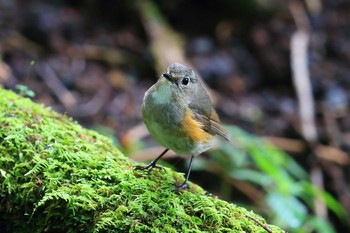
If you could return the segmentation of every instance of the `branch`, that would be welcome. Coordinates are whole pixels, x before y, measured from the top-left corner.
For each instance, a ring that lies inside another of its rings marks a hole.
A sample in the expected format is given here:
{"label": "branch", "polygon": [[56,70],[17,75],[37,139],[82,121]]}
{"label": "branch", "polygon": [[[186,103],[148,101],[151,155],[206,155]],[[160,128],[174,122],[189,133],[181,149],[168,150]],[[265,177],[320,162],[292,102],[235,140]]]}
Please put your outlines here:
{"label": "branch", "polygon": [[[308,52],[307,52],[310,34],[310,25],[304,8],[300,0],[290,0],[289,7],[298,30],[292,35],[291,44],[291,64],[294,84],[297,94],[299,106],[299,112],[301,124],[302,134],[304,138],[308,143],[313,152],[315,154],[315,145],[318,139],[315,118],[315,106],[313,97],[308,65]],[[316,159],[312,165],[311,172],[312,183],[321,189],[325,189],[324,188],[322,171]],[[315,199],[315,209],[316,215],[323,218],[327,218],[327,209],[324,203],[320,199]],[[315,156],[312,153],[311,156]]]}
{"label": "branch", "polygon": [[7,232],[34,232],[113,232],[188,232],[192,231],[209,232],[285,232],[275,226],[269,225],[259,216],[245,209],[226,202],[206,193],[203,189],[191,182],[189,190],[178,193],[173,192],[173,183],[181,183],[184,179],[183,175],[166,168],[148,173],[133,170],[134,164],[111,144],[111,140],[94,132],[83,128],[69,118],[6,90],[0,89],[0,181],[1,185],[0,220],[1,227],[5,227]]}

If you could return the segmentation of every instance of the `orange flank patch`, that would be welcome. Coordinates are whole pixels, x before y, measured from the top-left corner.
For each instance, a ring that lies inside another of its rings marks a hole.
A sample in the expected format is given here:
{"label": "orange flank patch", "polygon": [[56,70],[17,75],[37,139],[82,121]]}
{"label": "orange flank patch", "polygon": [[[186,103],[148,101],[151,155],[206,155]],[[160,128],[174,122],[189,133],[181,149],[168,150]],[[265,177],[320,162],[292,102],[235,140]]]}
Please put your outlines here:
{"label": "orange flank patch", "polygon": [[203,130],[203,124],[200,122],[194,119],[194,116],[192,112],[187,108],[184,113],[184,117],[182,123],[182,130],[192,141],[196,142],[201,141],[206,142],[210,140],[211,136],[210,134]]}

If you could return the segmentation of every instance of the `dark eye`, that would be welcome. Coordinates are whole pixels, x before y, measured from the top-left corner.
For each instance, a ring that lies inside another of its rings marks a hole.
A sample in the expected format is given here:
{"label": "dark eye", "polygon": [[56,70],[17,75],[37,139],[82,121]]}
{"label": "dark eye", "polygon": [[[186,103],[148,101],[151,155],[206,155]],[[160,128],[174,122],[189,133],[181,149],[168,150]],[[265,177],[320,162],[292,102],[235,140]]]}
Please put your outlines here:
{"label": "dark eye", "polygon": [[181,84],[185,86],[188,85],[189,81],[189,78],[183,78],[181,82]]}

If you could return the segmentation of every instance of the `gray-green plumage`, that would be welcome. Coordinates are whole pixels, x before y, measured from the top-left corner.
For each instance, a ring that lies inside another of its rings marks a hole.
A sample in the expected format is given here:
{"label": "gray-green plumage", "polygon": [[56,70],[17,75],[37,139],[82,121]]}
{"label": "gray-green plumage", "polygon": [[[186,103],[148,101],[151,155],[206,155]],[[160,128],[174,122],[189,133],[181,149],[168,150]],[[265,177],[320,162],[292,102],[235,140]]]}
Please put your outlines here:
{"label": "gray-green plumage", "polygon": [[[182,119],[186,108],[189,108],[197,121],[201,123],[203,130],[212,135],[218,135],[228,140],[229,140],[228,136],[226,132],[219,123],[219,119],[213,107],[211,100],[198,77],[196,75],[193,70],[181,64],[175,63],[169,66],[166,71],[154,86],[146,93],[142,109],[145,123],[147,127],[155,139],[161,144],[179,152],[186,152],[175,149],[174,146],[182,147],[180,142],[176,145],[172,145],[173,140],[164,138],[159,131],[162,125],[167,125],[167,129],[163,129],[162,131],[169,130],[169,137],[177,137],[175,129],[179,128]],[[164,82],[168,82],[172,82],[167,84]]]}
{"label": "gray-green plumage", "polygon": [[175,63],[169,66],[165,74],[169,74],[175,83],[181,83],[184,77],[188,77],[193,84],[186,88],[179,86],[179,90],[180,88],[184,92],[181,97],[186,98],[189,108],[193,111],[196,118],[199,121],[203,124],[204,130],[213,135],[219,135],[223,137],[227,140],[230,140],[226,132],[219,123],[220,121],[218,116],[213,106],[210,98],[198,77],[196,75],[193,70],[181,64]]}
{"label": "gray-green plumage", "polygon": [[229,140],[227,133],[220,125],[218,116],[213,108],[212,103],[206,91],[192,69],[180,64],[174,63],[169,66],[164,74],[159,79],[145,94],[142,106],[142,112],[144,123],[155,140],[167,149],[154,160],[146,166],[136,166],[135,169],[148,170],[158,167],[155,163],[170,149],[179,154],[187,154],[191,155],[190,165],[185,180],[181,185],[177,186],[175,190],[186,189],[192,164],[193,157],[207,150],[212,146],[212,135],[219,135],[228,140]]}

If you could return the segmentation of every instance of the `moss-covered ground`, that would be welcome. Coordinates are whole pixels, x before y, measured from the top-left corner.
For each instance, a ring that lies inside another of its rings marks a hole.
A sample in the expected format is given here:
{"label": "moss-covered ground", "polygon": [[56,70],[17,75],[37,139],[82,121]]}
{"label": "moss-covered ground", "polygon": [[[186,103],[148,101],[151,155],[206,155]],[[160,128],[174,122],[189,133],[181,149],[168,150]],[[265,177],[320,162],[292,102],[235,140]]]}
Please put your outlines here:
{"label": "moss-covered ground", "polygon": [[191,184],[189,190],[178,193],[173,192],[173,184],[183,182],[183,176],[169,169],[154,170],[149,173],[133,170],[134,164],[114,147],[109,139],[93,131],[85,129],[68,117],[44,107],[14,93],[0,88],[0,226],[1,232],[139,232],[248,232],[256,233],[263,232],[284,232],[275,226],[267,225],[263,219],[253,213],[208,194],[195,184]]}

